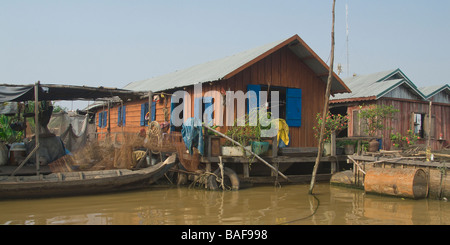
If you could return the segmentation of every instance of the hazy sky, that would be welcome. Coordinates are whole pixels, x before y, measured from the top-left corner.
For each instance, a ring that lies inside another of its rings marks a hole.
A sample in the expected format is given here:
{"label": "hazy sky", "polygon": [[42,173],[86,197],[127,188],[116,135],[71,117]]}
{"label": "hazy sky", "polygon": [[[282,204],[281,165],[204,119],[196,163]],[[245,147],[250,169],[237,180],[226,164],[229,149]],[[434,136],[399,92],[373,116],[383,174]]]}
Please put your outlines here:
{"label": "hazy sky", "polygon": [[[148,0],[75,0],[45,1],[0,0],[0,83],[31,84],[39,80],[44,83],[116,87],[120,88],[131,82],[146,79],[226,56],[297,34],[329,65],[332,0],[299,0],[295,1],[233,0],[152,1]],[[350,74],[365,74],[399,68],[419,87],[423,86],[450,83],[447,72],[450,67],[450,0],[417,1],[413,0],[378,0],[374,1],[352,0],[336,0],[335,65],[342,63],[344,70],[340,77],[346,77],[347,73],[345,4],[348,4]]]}

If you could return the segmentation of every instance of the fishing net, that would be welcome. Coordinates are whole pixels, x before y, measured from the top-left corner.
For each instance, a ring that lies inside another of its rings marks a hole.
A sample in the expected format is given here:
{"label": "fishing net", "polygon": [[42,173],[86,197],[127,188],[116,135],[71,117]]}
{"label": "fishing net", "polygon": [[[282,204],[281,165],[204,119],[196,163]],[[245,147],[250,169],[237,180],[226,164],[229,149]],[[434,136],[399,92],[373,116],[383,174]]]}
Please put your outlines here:
{"label": "fishing net", "polygon": [[120,144],[114,143],[108,140],[97,142],[91,142],[76,152],[69,155],[66,155],[49,164],[49,166],[52,172],[61,172],[75,171],[96,170],[119,169],[133,169],[141,159],[146,156],[147,152],[145,146],[145,139],[139,136],[129,135]]}
{"label": "fishing net", "polygon": [[76,151],[81,148],[87,143],[89,131],[89,126],[88,119],[87,115],[83,116],[72,112],[60,112],[58,113],[53,113],[48,124],[49,131],[59,136],[64,143],[65,148],[72,152]]}
{"label": "fishing net", "polygon": [[179,137],[181,137],[181,134],[175,133],[171,134],[165,133],[163,133],[159,123],[155,121],[154,121],[150,123],[148,133],[148,138],[147,142],[145,146],[153,152],[151,153],[170,152],[176,152],[175,143],[179,142]]}
{"label": "fishing net", "polygon": [[[86,171],[91,170],[124,169],[130,169],[140,167],[145,160],[146,156],[150,154],[162,155],[162,153],[170,153],[177,152],[177,144],[184,144],[182,140],[181,133],[176,132],[171,134],[163,133],[157,122],[151,124],[147,132],[143,129],[139,134],[123,134],[120,143],[108,139],[101,141],[95,141],[87,143],[84,147],[51,163],[49,165],[52,172]],[[189,169],[196,169],[199,161],[197,160],[186,165]],[[198,160],[200,156],[195,156]]]}

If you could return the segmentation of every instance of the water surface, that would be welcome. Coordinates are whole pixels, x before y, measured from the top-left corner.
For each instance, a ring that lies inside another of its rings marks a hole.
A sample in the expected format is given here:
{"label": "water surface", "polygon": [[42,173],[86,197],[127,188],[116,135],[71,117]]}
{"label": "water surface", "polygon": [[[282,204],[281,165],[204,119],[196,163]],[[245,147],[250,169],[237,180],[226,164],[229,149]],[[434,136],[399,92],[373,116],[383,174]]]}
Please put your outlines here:
{"label": "water surface", "polygon": [[0,201],[0,224],[39,225],[63,225],[67,224],[86,225],[272,225],[281,224],[304,225],[450,225],[450,203],[443,201],[431,199],[414,200],[367,194],[363,190],[332,186],[327,183],[318,183],[314,189],[315,197],[308,194],[309,185],[304,184],[292,185],[284,185],[280,187],[268,186],[258,186],[236,191],[217,192],[185,187],[154,187],[138,191],[102,195],[24,200],[8,200]]}

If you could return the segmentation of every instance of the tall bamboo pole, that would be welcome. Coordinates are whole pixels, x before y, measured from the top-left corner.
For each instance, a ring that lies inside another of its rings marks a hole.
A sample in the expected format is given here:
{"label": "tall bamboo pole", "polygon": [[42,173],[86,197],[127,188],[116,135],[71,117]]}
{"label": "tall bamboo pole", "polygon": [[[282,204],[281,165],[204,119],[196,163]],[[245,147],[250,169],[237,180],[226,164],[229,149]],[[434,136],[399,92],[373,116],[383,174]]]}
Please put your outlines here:
{"label": "tall bamboo pole", "polygon": [[[335,13],[335,0],[333,0],[332,11],[332,20],[331,43],[331,50],[329,72],[326,90],[325,97],[325,101],[322,114],[322,119],[325,120],[329,107],[329,101],[333,71],[334,59],[334,48],[335,44],[334,37]],[[319,147],[317,156],[313,170],[311,181],[310,185],[309,194],[312,194],[315,182],[316,174],[319,166],[320,160],[321,155],[323,150],[323,137],[325,124],[323,120],[320,128]]]}
{"label": "tall bamboo pole", "polygon": [[[38,98],[39,93],[39,89],[40,81],[39,81],[37,82],[36,82],[34,87],[35,107],[35,147],[36,149],[39,145],[39,138],[40,131],[39,126],[40,128],[39,119],[39,96]],[[40,166],[40,159],[39,152],[37,149],[35,153],[36,172],[37,176],[39,176]]]}

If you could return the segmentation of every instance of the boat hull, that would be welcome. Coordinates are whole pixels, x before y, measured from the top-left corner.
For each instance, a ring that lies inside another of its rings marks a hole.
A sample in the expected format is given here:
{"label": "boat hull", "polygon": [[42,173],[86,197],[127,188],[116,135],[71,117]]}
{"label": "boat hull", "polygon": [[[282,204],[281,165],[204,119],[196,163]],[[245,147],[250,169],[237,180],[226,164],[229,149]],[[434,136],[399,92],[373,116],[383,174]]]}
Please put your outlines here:
{"label": "boat hull", "polygon": [[142,188],[148,186],[164,176],[176,162],[176,155],[174,154],[162,162],[150,167],[134,171],[125,169],[94,171],[86,171],[62,173],[54,173],[43,177],[33,176],[28,176],[8,177],[0,181],[0,199],[19,198],[33,198],[97,194],[130,190]]}

